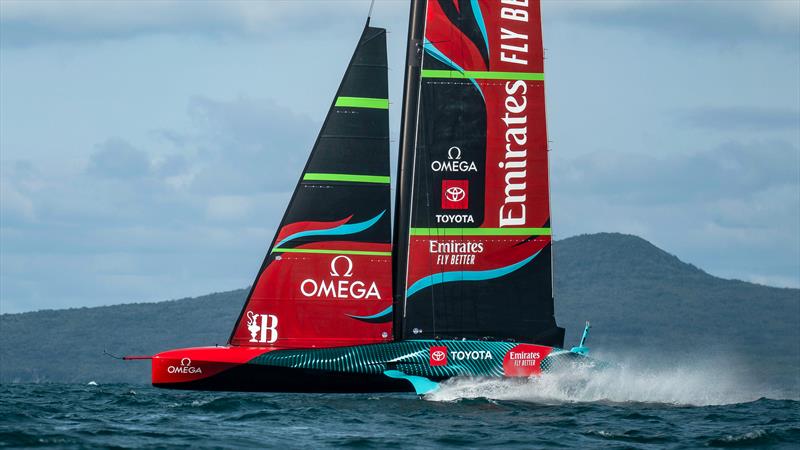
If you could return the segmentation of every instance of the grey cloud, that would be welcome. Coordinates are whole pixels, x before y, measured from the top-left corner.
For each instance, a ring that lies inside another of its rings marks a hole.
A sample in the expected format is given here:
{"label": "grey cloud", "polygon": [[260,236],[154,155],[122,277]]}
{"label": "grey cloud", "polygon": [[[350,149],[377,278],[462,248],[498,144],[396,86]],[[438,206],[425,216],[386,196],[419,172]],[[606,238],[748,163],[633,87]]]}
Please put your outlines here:
{"label": "grey cloud", "polygon": [[16,2],[12,0],[0,3],[3,14],[0,18],[0,45],[11,47],[22,47],[50,43],[61,43],[75,41],[125,39],[148,34],[168,33],[173,34],[194,34],[201,33],[211,36],[219,36],[235,28],[228,14],[214,14],[218,8],[211,4],[207,5],[193,4],[181,8],[179,3],[170,1],[133,2],[124,0],[110,3],[87,1],[59,2],[44,0],[33,2]]}
{"label": "grey cloud", "polygon": [[688,154],[674,153],[665,157],[621,153],[612,151],[591,154],[570,160],[562,159],[556,154],[552,163],[553,221],[557,238],[588,232],[615,231],[636,234],[671,252],[720,276],[761,281],[769,280],[787,286],[799,287],[800,260],[796,257],[800,252],[800,159],[798,147],[785,142],[774,141],[750,143],[731,142],[712,149]]}
{"label": "grey cloud", "polygon": [[3,165],[2,190],[3,222],[36,220],[39,224],[82,224],[88,221],[95,227],[145,225],[154,223],[173,224],[200,223],[210,218],[248,224],[255,212],[263,209],[264,198],[270,198],[268,204],[278,208],[293,189],[319,128],[317,123],[271,102],[242,98],[226,101],[198,97],[192,101],[188,111],[193,127],[182,133],[181,147],[169,154],[155,155],[135,147],[122,138],[111,138],[97,145],[82,173],[43,173],[30,163],[24,161]]}
{"label": "grey cloud", "polygon": [[[138,300],[155,300],[241,287],[250,282],[305,160],[319,125],[271,102],[240,98],[228,102],[196,97],[189,109],[193,127],[182,132],[181,153],[159,157],[144,151],[117,137],[99,144],[83,172],[68,173],[43,172],[29,162],[4,163],[1,194],[3,279],[0,287],[5,309],[26,310],[32,305],[64,306],[104,304]],[[185,182],[172,182],[175,177],[186,177]]]}
{"label": "grey cloud", "polygon": [[708,107],[689,110],[679,114],[679,122],[695,127],[723,131],[763,131],[786,130],[800,130],[800,110],[795,109],[777,108],[733,107]]}
{"label": "grey cloud", "polygon": [[800,183],[798,179],[799,155],[797,147],[784,141],[767,141],[752,143],[729,142],[713,149],[685,154],[677,153],[664,157],[651,156],[643,153],[595,152],[555,166],[554,183],[566,192],[576,193],[589,191],[614,196],[620,201],[639,203],[680,203],[688,199],[710,201],[741,196],[769,188],[789,185],[796,186]]}
{"label": "grey cloud", "polygon": [[[4,229],[10,226],[22,225],[34,221],[36,216],[36,209],[31,194],[37,190],[39,174],[37,170],[30,161],[19,160],[17,161],[4,161],[0,166],[0,226]],[[0,234],[4,239],[6,234]]]}
{"label": "grey cloud", "polygon": [[161,176],[173,176],[185,173],[189,170],[190,166],[189,162],[184,155],[174,154],[166,157],[158,161],[153,168],[156,173]]}
{"label": "grey cloud", "polygon": [[707,201],[688,198],[669,204],[657,201],[632,203],[618,197],[595,193],[588,189],[581,193],[566,193],[554,183],[552,214],[555,237],[559,239],[567,236],[584,233],[612,231],[636,234],[715,275],[748,280],[771,281],[779,286],[800,287],[800,262],[797,257],[800,252],[800,243],[797,205],[800,189],[789,187],[760,191],[734,199]]}
{"label": "grey cloud", "polygon": [[[145,2],[128,0],[120,0],[112,2],[84,1],[63,2],[54,0],[24,1],[6,0],[0,3],[0,46],[20,47],[44,44],[129,39],[141,36],[164,34],[197,36],[215,39],[219,38],[264,35],[276,36],[297,33],[328,31],[346,24],[352,25],[354,20],[360,22],[366,13],[369,1],[357,0],[333,2],[285,0],[274,1],[204,1],[188,2],[172,0],[154,0]],[[405,10],[405,2],[385,2],[379,9],[394,12],[401,4]]]}
{"label": "grey cloud", "polygon": [[570,2],[576,7],[564,8],[557,16],[586,25],[635,30],[686,42],[712,42],[725,45],[735,45],[750,41],[773,43],[795,50],[800,46],[800,10],[794,2],[730,2],[706,0],[691,1],[638,1],[616,2]]}
{"label": "grey cloud", "polygon": [[202,154],[202,166],[192,183],[192,189],[204,194],[253,194],[265,192],[291,192],[319,130],[319,124],[304,116],[295,114],[287,108],[280,107],[270,100],[257,100],[241,98],[230,101],[219,101],[198,97],[191,102],[189,111],[199,133],[194,138]]}
{"label": "grey cloud", "polygon": [[98,145],[98,150],[91,156],[87,168],[87,173],[97,177],[108,178],[118,178],[123,179],[147,176],[151,170],[151,163],[146,153],[133,147],[127,141],[117,138],[112,138]]}

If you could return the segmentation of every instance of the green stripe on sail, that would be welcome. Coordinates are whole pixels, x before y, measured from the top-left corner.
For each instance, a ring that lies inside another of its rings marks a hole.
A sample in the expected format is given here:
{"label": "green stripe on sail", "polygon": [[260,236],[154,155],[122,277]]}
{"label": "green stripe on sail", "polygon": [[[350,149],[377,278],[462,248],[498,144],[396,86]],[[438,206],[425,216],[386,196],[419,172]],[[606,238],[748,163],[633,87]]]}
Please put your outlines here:
{"label": "green stripe on sail", "polygon": [[276,248],[272,250],[272,252],[283,253],[301,253],[324,254],[360,255],[377,256],[391,256],[391,252],[371,251],[347,250],[321,249],[288,248]]}
{"label": "green stripe on sail", "polygon": [[390,182],[390,177],[388,176],[360,175],[352,174],[317,173],[306,173],[303,177],[303,181],[329,181],[352,182],[368,183],[389,184]]}
{"label": "green stripe on sail", "polygon": [[551,228],[410,228],[410,235],[415,236],[501,236],[505,235],[512,236],[547,236],[551,235]]}
{"label": "green stripe on sail", "polygon": [[336,99],[335,106],[338,107],[352,107],[361,108],[384,109],[388,109],[389,105],[389,99],[359,97],[347,97],[341,96]]}
{"label": "green stripe on sail", "polygon": [[525,80],[544,81],[544,73],[514,72],[484,71],[466,71],[442,70],[422,69],[422,78],[443,78],[472,79],[490,79],[513,80]]}

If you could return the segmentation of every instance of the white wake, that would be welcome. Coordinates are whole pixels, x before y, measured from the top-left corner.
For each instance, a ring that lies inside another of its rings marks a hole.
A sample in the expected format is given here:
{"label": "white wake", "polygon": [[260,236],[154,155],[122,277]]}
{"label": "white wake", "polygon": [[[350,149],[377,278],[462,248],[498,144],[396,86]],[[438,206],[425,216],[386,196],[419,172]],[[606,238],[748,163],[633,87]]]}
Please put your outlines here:
{"label": "white wake", "polygon": [[527,379],[483,379],[457,378],[442,383],[440,389],[423,397],[432,401],[455,401],[465,399],[483,398],[497,400],[524,401],[549,404],[572,402],[610,402],[617,403],[636,402],[699,406],[743,403],[766,397],[775,399],[796,398],[797,394],[761,386],[734,364],[718,359],[714,361],[694,362],[681,362],[658,366],[647,366],[631,361],[602,370],[582,369],[544,375]]}

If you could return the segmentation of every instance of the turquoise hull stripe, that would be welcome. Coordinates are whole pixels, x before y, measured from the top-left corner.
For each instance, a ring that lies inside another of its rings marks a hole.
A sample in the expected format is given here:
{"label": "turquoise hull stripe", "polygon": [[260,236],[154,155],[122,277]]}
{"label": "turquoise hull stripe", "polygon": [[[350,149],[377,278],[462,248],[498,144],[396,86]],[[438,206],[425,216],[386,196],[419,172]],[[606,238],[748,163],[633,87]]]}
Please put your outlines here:
{"label": "turquoise hull stripe", "polygon": [[[404,377],[411,376],[429,379],[446,378],[457,376],[491,376],[498,377],[504,375],[503,363],[505,355],[518,343],[491,341],[409,340],[403,341],[353,346],[313,349],[282,349],[268,352],[251,360],[249,364],[340,372],[371,374]],[[430,366],[430,350],[431,346],[446,346],[450,354],[448,364],[440,366]],[[477,352],[484,354],[482,358],[455,359],[452,352]],[[425,380],[412,380],[418,382],[416,387],[426,391]],[[387,375],[386,370],[400,372]]]}
{"label": "turquoise hull stripe", "polygon": [[369,228],[379,221],[386,211],[385,210],[373,218],[363,222],[348,224],[343,224],[330,229],[316,230],[311,230],[295,233],[285,238],[275,245],[273,250],[283,246],[285,243],[299,238],[313,236],[335,236],[355,234],[365,230]]}
{"label": "turquoise hull stripe", "polygon": [[539,251],[523,260],[508,266],[496,269],[480,271],[458,271],[437,273],[423,278],[417,281],[409,287],[406,293],[406,298],[410,297],[421,290],[434,285],[450,282],[459,281],[479,281],[498,278],[515,271],[522,267],[535,258],[541,252]]}
{"label": "turquoise hull stripe", "polygon": [[424,377],[409,375],[397,370],[387,370],[382,373],[391,378],[400,379],[405,379],[411,383],[417,395],[423,395],[437,390],[439,387],[438,383],[432,381]]}
{"label": "turquoise hull stripe", "polygon": [[[417,392],[423,393],[436,386],[432,380],[461,376],[501,377],[505,375],[504,361],[509,351],[521,343],[513,342],[463,340],[407,340],[393,342],[330,348],[281,349],[267,352],[249,361],[248,364],[282,367],[302,370],[307,369],[343,373],[372,374],[408,380]],[[600,369],[607,365],[579,354],[553,348],[552,352],[540,362],[542,373],[573,368],[575,363]],[[447,346],[448,357],[446,365],[431,366],[430,351],[433,346]],[[476,358],[455,358],[456,352],[475,353]]]}

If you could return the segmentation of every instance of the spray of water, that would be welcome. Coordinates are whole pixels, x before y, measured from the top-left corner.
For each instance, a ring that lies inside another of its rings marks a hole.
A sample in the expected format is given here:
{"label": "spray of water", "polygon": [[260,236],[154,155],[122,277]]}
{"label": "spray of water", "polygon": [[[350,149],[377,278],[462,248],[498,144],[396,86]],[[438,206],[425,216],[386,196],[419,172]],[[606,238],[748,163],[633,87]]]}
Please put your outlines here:
{"label": "spray of water", "polygon": [[608,402],[619,403],[636,402],[702,406],[749,402],[763,397],[776,398],[788,398],[786,393],[759,385],[747,376],[737,365],[723,359],[689,361],[685,360],[675,363],[648,364],[629,358],[626,362],[601,370],[586,368],[577,368],[562,372],[545,374],[527,379],[453,379],[442,384],[439,390],[427,395],[424,399],[434,401],[455,401],[463,399],[482,398],[494,400],[526,401],[549,404],[572,402]]}

